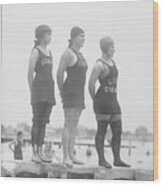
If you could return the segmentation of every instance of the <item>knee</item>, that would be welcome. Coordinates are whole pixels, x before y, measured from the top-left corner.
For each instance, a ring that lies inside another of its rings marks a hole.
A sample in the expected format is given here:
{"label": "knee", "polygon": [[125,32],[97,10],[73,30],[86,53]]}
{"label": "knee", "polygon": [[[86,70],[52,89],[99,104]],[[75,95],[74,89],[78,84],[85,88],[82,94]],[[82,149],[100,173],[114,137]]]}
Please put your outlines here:
{"label": "knee", "polygon": [[76,134],[77,130],[77,128],[75,126],[71,128],[71,135],[72,135]]}
{"label": "knee", "polygon": [[64,133],[66,133],[70,134],[71,132],[71,127],[70,123],[65,122],[63,130]]}
{"label": "knee", "polygon": [[111,126],[113,137],[120,137],[122,133],[122,124],[121,120],[119,120],[111,122]]}
{"label": "knee", "polygon": [[97,135],[104,137],[105,137],[105,135],[107,131],[108,122],[104,121],[98,121],[98,124]]}

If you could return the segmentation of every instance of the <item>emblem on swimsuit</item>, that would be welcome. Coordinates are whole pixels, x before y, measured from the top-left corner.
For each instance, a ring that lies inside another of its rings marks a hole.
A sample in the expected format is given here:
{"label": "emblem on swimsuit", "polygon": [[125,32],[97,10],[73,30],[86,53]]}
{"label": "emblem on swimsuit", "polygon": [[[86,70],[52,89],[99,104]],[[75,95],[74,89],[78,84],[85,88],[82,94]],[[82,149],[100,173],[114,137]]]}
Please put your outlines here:
{"label": "emblem on swimsuit", "polygon": [[105,86],[104,89],[105,93],[116,93],[117,92],[117,88],[114,86]]}
{"label": "emblem on swimsuit", "polygon": [[43,60],[42,58],[41,65],[49,64],[52,64],[52,61],[49,59],[44,58]]}
{"label": "emblem on swimsuit", "polygon": [[105,93],[109,93],[108,92],[112,93],[116,93],[117,91],[116,82],[116,78],[111,78],[113,79],[108,79],[107,82],[108,86],[105,86],[104,89]]}

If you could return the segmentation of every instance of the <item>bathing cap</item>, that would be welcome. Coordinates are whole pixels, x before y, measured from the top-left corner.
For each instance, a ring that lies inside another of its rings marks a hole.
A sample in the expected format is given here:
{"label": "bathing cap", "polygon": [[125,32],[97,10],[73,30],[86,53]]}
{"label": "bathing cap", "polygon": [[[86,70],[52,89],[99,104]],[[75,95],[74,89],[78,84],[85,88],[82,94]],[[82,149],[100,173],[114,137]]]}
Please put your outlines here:
{"label": "bathing cap", "polygon": [[113,45],[114,43],[113,39],[109,36],[105,36],[107,37],[103,37],[100,41],[100,47],[102,51],[102,52],[107,53],[110,45]]}
{"label": "bathing cap", "polygon": [[76,38],[79,34],[83,34],[84,32],[84,30],[82,28],[78,27],[73,27],[71,30],[70,37],[71,35],[71,39]]}

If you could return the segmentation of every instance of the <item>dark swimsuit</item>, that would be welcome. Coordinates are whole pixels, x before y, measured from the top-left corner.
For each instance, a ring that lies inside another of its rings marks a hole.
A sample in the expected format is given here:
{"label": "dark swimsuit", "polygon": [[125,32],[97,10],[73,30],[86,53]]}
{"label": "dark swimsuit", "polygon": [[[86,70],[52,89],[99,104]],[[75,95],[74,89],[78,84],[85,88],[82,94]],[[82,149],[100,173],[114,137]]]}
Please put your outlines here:
{"label": "dark swimsuit", "polygon": [[52,55],[50,51],[50,56],[45,55],[38,47],[34,48],[38,50],[38,57],[39,55],[37,62],[36,61],[35,72],[36,74],[33,82],[32,85],[31,102],[33,110],[33,121],[40,122],[49,123],[49,119],[52,107],[52,106],[56,104],[55,98],[54,95],[54,82],[52,74],[52,70],[53,64]]}
{"label": "dark swimsuit", "polygon": [[32,93],[31,100],[31,104],[33,104],[37,102],[47,102],[53,105],[55,105],[54,90],[54,81],[52,75],[52,62],[53,64],[52,57],[51,53],[50,51],[50,56],[46,56],[40,49],[36,47],[36,48],[38,51],[39,56],[38,59],[36,63],[35,69],[36,75],[33,82],[32,87]]}
{"label": "dark swimsuit", "polygon": [[108,65],[108,64],[101,59],[97,60],[100,61],[104,64],[104,65],[108,67],[109,71],[109,75],[107,76],[103,79],[99,78],[100,86],[95,96],[94,101],[94,112],[97,114],[105,114],[110,115],[117,114],[121,114],[121,110],[117,99],[117,85],[118,71],[116,67],[114,62],[113,61],[113,66]]}
{"label": "dark swimsuit", "polygon": [[67,77],[64,83],[63,88],[62,96],[63,108],[75,107],[76,108],[83,108],[85,107],[84,100],[84,93],[86,77],[87,66],[86,61],[82,54],[75,51],[71,49],[75,54],[77,57],[77,62],[72,66],[67,68]]}
{"label": "dark swimsuit", "polygon": [[17,142],[17,143],[14,148],[14,159],[17,160],[23,160],[22,147],[22,142],[18,141]]}

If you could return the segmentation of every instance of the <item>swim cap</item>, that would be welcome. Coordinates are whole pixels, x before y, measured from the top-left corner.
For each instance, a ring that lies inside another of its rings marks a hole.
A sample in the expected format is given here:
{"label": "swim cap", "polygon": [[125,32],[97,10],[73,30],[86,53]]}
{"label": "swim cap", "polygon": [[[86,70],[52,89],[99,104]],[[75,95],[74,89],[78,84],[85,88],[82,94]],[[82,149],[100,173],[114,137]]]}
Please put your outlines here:
{"label": "swim cap", "polygon": [[79,34],[83,34],[84,32],[84,30],[79,27],[73,27],[71,30],[71,34],[70,32],[71,39],[76,38]]}
{"label": "swim cap", "polygon": [[102,52],[107,53],[110,45],[113,45],[114,43],[113,39],[109,36],[105,36],[107,37],[103,37],[100,41],[100,47],[102,51]]}
{"label": "swim cap", "polygon": [[35,30],[35,36],[38,40],[42,37],[43,37],[45,33],[49,32],[50,34],[52,32],[51,28],[47,25],[39,25]]}

